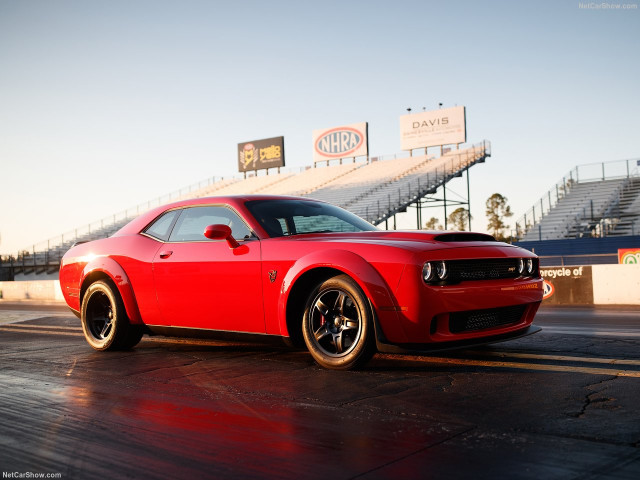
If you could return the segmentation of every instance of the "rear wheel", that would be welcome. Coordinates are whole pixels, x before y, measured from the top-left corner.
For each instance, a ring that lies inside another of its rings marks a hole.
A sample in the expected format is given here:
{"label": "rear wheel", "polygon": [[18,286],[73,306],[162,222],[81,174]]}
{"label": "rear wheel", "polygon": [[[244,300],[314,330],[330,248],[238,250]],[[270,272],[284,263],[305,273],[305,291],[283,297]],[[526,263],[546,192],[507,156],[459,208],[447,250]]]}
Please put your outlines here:
{"label": "rear wheel", "polygon": [[347,275],[339,275],[321,283],[313,290],[308,299],[303,319],[303,336],[308,349],[316,362],[325,368],[346,370],[360,367],[370,359],[375,352],[375,343],[372,316],[367,298],[357,284]]}
{"label": "rear wheel", "polygon": [[142,326],[130,324],[121,298],[115,287],[105,281],[97,281],[90,285],[83,298],[81,309],[81,322],[85,338],[92,348],[100,351],[130,349],[139,342],[143,334]]}

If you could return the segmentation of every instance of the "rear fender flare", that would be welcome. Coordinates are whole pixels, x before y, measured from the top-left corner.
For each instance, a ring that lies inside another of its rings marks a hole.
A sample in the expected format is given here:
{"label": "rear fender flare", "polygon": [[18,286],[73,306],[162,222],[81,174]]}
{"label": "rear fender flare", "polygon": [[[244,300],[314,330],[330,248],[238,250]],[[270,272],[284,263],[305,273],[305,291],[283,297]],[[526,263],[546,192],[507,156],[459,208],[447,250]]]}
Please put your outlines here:
{"label": "rear fender flare", "polygon": [[82,278],[80,287],[81,297],[81,301],[80,305],[82,305],[82,297],[89,286],[93,281],[98,280],[106,275],[113,283],[116,287],[123,301],[129,320],[131,324],[143,324],[130,280],[122,266],[111,257],[101,256],[93,259],[84,267],[81,278]]}

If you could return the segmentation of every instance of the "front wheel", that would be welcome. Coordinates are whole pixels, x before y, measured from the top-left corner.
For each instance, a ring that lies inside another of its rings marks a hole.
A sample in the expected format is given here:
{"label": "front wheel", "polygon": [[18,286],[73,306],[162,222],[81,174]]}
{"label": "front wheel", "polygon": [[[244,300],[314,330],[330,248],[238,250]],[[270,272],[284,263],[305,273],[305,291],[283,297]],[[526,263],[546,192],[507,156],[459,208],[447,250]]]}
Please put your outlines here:
{"label": "front wheel", "polygon": [[92,348],[99,351],[110,350],[123,350],[133,348],[140,340],[143,333],[141,326],[130,324],[123,302],[117,290],[109,283],[105,281],[96,281],[89,286],[83,298],[81,309],[81,322],[85,338]]}
{"label": "front wheel", "polygon": [[316,362],[325,368],[346,370],[360,367],[370,359],[375,352],[375,339],[371,312],[367,298],[358,285],[347,275],[339,275],[317,285],[310,295],[306,305],[303,320],[303,336],[308,349]]}

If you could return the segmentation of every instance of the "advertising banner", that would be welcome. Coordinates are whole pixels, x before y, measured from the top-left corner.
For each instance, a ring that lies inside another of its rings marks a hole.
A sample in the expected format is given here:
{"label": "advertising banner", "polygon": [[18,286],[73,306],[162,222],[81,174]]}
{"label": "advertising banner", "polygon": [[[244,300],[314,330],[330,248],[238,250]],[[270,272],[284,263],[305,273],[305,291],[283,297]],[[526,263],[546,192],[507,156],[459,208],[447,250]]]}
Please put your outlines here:
{"label": "advertising banner", "polygon": [[244,172],[277,167],[281,167],[285,165],[284,148],[284,136],[270,138],[241,143],[238,144],[238,172]]}
{"label": "advertising banner", "polygon": [[544,293],[543,302],[546,304],[577,304],[590,305],[594,303],[592,272],[592,266],[568,266],[566,267],[554,267],[540,268],[541,275],[544,280]]}
{"label": "advertising banner", "polygon": [[640,265],[640,248],[634,248],[632,249],[618,249],[618,254],[619,264],[633,264]]}
{"label": "advertising banner", "polygon": [[462,143],[466,142],[466,112],[464,106],[450,108],[405,115],[400,117],[401,150],[407,150],[437,146]]}
{"label": "advertising banner", "polygon": [[335,159],[350,158],[368,155],[368,122],[354,124],[313,131],[313,158],[314,162],[326,161]]}

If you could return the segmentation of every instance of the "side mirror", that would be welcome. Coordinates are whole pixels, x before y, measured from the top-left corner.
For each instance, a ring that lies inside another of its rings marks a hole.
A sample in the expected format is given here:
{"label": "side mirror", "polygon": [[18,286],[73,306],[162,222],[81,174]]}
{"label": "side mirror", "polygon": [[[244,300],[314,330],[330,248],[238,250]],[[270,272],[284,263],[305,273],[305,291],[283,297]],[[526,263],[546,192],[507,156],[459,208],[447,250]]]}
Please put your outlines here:
{"label": "side mirror", "polygon": [[229,226],[221,224],[214,224],[206,227],[204,231],[204,236],[209,239],[214,240],[226,240],[230,248],[237,248],[240,244],[233,238],[231,229]]}

